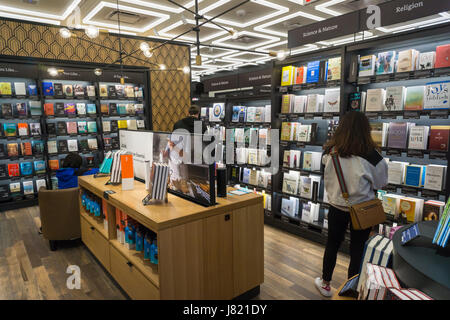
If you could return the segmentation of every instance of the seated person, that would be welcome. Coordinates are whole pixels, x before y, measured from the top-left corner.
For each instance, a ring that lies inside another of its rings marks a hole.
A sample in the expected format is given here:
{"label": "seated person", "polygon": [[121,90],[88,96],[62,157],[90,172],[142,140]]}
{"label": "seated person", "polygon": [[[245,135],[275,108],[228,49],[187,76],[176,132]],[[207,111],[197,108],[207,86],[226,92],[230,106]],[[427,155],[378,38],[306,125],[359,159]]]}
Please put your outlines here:
{"label": "seated person", "polygon": [[82,166],[83,160],[81,156],[74,152],[68,154],[62,162],[62,168],[56,171],[56,175],[58,182],[58,189],[64,189],[78,187],[78,176],[90,175],[98,173],[98,168],[89,169]]}

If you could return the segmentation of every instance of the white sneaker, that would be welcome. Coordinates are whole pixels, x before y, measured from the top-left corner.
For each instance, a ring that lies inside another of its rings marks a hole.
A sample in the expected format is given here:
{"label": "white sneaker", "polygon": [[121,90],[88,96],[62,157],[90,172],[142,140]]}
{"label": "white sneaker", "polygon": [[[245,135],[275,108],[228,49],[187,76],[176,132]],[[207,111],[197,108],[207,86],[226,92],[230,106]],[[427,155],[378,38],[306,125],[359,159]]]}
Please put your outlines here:
{"label": "white sneaker", "polygon": [[326,297],[331,297],[332,295],[330,285],[328,285],[324,284],[321,278],[319,277],[315,279],[315,286],[322,295]]}

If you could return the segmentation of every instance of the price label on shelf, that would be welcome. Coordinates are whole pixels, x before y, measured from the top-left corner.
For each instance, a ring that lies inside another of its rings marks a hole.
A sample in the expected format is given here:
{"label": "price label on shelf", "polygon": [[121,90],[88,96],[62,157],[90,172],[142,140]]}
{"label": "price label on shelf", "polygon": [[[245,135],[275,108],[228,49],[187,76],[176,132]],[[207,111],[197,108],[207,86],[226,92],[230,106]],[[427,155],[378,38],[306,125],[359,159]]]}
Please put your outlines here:
{"label": "price label on shelf", "polygon": [[424,158],[424,151],[422,150],[408,150],[407,152],[407,156],[409,157]]}
{"label": "price label on shelf", "polygon": [[430,151],[429,158],[431,159],[435,159],[446,160],[447,158],[446,153],[441,151]]}
{"label": "price label on shelf", "polygon": [[366,115],[368,119],[378,119],[379,115],[377,112],[367,112]]}
{"label": "price label on shelf", "polygon": [[302,90],[302,86],[298,84],[297,85],[293,85],[292,87],[292,91],[298,91]]}
{"label": "price label on shelf", "polygon": [[403,118],[406,119],[420,119],[420,113],[417,111],[404,111]]}
{"label": "price label on shelf", "polygon": [[386,82],[390,80],[390,75],[388,74],[384,74],[386,75],[377,75],[375,78],[375,82],[379,83],[380,82]]}
{"label": "price label on shelf", "polygon": [[429,78],[431,75],[431,69],[427,70],[417,70],[414,72],[414,76],[416,79],[425,78]]}
{"label": "price label on shelf", "polygon": [[381,114],[381,118],[384,119],[395,119],[397,118],[397,114],[392,112],[382,112]]}
{"label": "price label on shelf", "polygon": [[439,198],[439,192],[431,190],[430,190],[425,189],[421,191],[421,196],[428,199],[433,199],[438,200]]}
{"label": "price label on shelf", "polygon": [[323,119],[333,119],[334,116],[333,113],[323,113],[322,116]]}
{"label": "price label on shelf", "polygon": [[282,93],[287,93],[288,92],[288,88],[284,86],[283,86],[279,88],[279,92]]}
{"label": "price label on shelf", "polygon": [[410,78],[410,73],[408,72],[399,72],[401,73],[397,73],[394,75],[394,79],[397,80],[405,80]]}
{"label": "price label on shelf", "polygon": [[394,149],[389,148],[386,150],[386,154],[388,155],[395,156],[401,156],[402,153],[400,149]]}
{"label": "price label on shelf", "polygon": [[449,111],[447,110],[433,110],[431,111],[430,112],[430,119],[448,119],[449,115]]}
{"label": "price label on shelf", "polygon": [[369,84],[371,82],[371,78],[369,77],[359,77],[357,83],[359,85]]}
{"label": "price label on shelf", "polygon": [[406,186],[401,188],[401,192],[406,195],[418,196],[418,190],[415,188]]}
{"label": "price label on shelf", "polygon": [[314,119],[314,113],[305,113],[304,115],[304,119]]}
{"label": "price label on shelf", "polygon": [[318,84],[316,83],[308,83],[306,86],[307,89],[310,89],[318,87]]}
{"label": "price label on shelf", "polygon": [[395,193],[397,192],[397,186],[390,184],[389,184],[383,188],[384,190],[388,192]]}
{"label": "price label on shelf", "polygon": [[447,68],[442,68],[434,69],[434,75],[437,76],[437,77],[450,75],[450,67],[445,67]]}

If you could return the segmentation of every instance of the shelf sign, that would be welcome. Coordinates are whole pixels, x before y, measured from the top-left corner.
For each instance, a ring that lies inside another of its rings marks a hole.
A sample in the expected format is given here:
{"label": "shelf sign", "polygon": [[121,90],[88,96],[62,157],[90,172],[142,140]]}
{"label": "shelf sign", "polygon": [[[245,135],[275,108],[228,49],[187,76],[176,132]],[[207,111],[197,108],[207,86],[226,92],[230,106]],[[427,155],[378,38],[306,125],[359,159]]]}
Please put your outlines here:
{"label": "shelf sign", "polygon": [[238,81],[239,87],[251,87],[255,86],[270,85],[271,83],[272,71],[271,67],[266,69],[252,72],[248,72],[240,74],[238,74]]}

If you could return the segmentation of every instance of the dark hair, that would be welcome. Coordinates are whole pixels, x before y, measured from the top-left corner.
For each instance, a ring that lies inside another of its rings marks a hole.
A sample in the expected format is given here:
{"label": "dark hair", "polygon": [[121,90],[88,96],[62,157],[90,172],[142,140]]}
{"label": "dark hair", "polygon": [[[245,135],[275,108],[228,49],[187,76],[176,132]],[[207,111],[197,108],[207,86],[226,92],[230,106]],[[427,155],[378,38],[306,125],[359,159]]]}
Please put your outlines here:
{"label": "dark hair", "polygon": [[62,166],[64,168],[69,168],[80,169],[83,163],[83,159],[82,158],[79,154],[71,152],[64,158]]}
{"label": "dark hair", "polygon": [[188,113],[189,111],[189,115],[198,115],[200,112],[200,107],[196,105],[191,105],[191,108],[190,106]]}
{"label": "dark hair", "polygon": [[330,152],[333,147],[341,157],[360,156],[365,156],[374,150],[378,150],[379,149],[373,140],[371,134],[371,127],[368,119],[363,113],[356,111],[350,111],[344,115],[344,117],[340,120],[339,125],[331,139],[324,145],[325,152]]}

